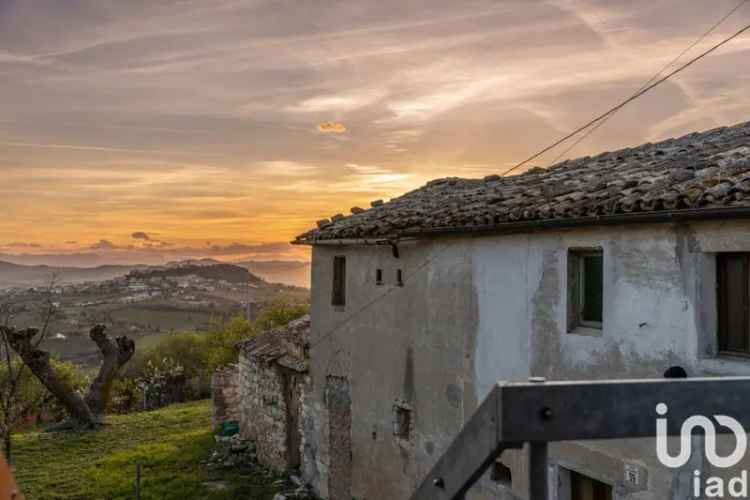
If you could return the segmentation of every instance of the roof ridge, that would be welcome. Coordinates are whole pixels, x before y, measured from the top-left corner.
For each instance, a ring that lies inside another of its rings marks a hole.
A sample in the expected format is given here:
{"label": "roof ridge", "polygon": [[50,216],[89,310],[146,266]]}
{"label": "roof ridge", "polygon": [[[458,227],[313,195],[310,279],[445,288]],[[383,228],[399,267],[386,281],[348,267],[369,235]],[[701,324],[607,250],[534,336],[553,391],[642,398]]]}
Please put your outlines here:
{"label": "roof ridge", "polygon": [[[335,239],[392,238],[406,232],[411,234],[430,233],[441,228],[487,228],[512,222],[551,219],[566,219],[651,211],[746,206],[750,207],[750,193],[745,198],[746,172],[750,172],[750,120],[730,126],[717,127],[680,136],[560,162],[546,168],[532,167],[521,173],[507,176],[489,175],[482,178],[449,177],[434,179],[416,189],[383,203],[379,200],[368,210],[358,209],[349,216],[341,214],[318,222],[318,227],[297,237],[296,244]],[[730,188],[712,189],[719,184],[729,184]]]}

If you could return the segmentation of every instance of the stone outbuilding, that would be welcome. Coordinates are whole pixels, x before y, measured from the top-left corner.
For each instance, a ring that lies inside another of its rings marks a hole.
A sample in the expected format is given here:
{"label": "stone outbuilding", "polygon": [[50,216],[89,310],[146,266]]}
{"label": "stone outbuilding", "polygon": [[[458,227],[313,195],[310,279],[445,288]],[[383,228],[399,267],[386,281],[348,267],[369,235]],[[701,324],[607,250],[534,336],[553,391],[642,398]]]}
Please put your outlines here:
{"label": "stone outbuilding", "polygon": [[256,443],[258,460],[262,464],[278,472],[300,468],[304,445],[301,431],[302,401],[307,381],[308,361],[307,345],[310,329],[310,316],[306,315],[282,327],[270,330],[254,338],[239,344],[239,412],[240,432],[243,438],[251,439]]}

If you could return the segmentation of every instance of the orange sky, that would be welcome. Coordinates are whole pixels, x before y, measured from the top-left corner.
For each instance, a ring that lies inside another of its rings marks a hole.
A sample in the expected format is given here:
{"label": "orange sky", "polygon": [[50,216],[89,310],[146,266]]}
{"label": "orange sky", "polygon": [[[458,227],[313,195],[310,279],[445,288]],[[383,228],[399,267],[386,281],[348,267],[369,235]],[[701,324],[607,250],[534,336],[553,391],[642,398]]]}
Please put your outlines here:
{"label": "orange sky", "polygon": [[[696,2],[668,0],[597,2],[593,0],[507,1],[344,2],[142,1],[127,2],[87,1],[64,3],[50,1],[1,3],[0,16],[0,254],[45,254],[96,253],[108,261],[160,260],[190,255],[264,258],[307,258],[309,251],[284,245],[321,218],[416,188],[432,178],[451,175],[479,177],[503,170],[630,94],[736,4],[735,0]],[[620,113],[568,156],[580,156],[750,119],[748,86],[750,37],[745,35]],[[695,54],[750,21],[750,7],[740,9],[687,57]],[[555,151],[535,163],[544,166],[556,157]]]}

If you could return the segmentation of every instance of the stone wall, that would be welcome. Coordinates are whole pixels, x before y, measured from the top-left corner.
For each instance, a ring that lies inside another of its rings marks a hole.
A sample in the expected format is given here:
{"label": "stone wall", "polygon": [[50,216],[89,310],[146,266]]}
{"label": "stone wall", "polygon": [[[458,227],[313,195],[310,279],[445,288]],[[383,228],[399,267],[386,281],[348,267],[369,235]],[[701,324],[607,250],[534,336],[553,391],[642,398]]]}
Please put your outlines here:
{"label": "stone wall", "polygon": [[[322,498],[328,498],[328,484],[330,456],[328,435],[330,430],[329,423],[328,408],[314,397],[311,377],[306,373],[302,391],[302,396],[300,422],[302,442],[301,473],[303,480],[312,486],[315,493]],[[318,436],[323,436],[323,439],[318,439]]]}
{"label": "stone wall", "polygon": [[218,368],[212,376],[211,386],[212,394],[212,424],[215,429],[226,421],[239,421],[240,417],[239,398],[239,372],[238,365],[233,364],[228,366]]}
{"label": "stone wall", "polygon": [[240,431],[243,437],[255,440],[259,462],[281,473],[288,469],[287,421],[287,405],[284,395],[284,382],[281,370],[275,365],[261,362],[243,353],[240,357]]}

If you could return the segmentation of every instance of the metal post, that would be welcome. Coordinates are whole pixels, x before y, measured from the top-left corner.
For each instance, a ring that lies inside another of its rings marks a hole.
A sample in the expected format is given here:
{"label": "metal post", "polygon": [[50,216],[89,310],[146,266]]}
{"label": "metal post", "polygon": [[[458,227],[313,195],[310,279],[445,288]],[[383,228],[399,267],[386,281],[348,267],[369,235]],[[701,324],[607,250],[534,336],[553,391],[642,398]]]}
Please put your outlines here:
{"label": "metal post", "polygon": [[[684,421],[695,415],[727,415],[736,419],[745,429],[750,428],[750,377],[723,377],[715,378],[629,380],[542,383],[544,379],[533,379],[526,383],[498,383],[465,425],[412,495],[411,500],[456,500],[467,492],[505,449],[518,447],[527,442],[527,468],[530,500],[547,500],[550,496],[548,483],[556,484],[548,477],[547,443],[553,442],[651,437],[656,435],[657,406],[668,405],[669,415],[666,432],[671,436],[681,436]],[[716,431],[723,433],[733,432],[729,427],[719,426]]]}
{"label": "metal post", "polygon": [[140,500],[141,498],[140,492],[141,472],[141,465],[139,461],[136,465],[136,469],[135,490],[135,500]]}
{"label": "metal post", "polygon": [[545,442],[529,442],[527,452],[527,464],[529,491],[529,500],[548,500],[548,444]]}

